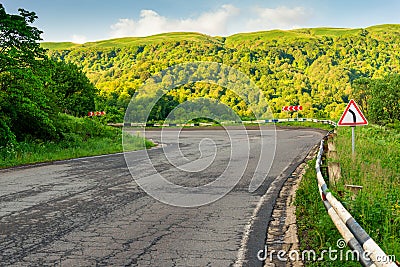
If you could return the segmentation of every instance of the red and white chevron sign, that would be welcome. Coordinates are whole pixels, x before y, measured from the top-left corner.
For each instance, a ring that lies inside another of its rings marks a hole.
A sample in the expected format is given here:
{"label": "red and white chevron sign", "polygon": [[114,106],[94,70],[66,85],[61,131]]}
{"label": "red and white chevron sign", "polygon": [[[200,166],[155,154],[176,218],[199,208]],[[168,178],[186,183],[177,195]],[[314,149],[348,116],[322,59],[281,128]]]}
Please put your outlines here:
{"label": "red and white chevron sign", "polygon": [[97,116],[102,116],[106,114],[105,111],[98,111],[94,112],[88,112],[88,116],[90,117]]}
{"label": "red and white chevron sign", "polygon": [[282,107],[282,111],[299,111],[303,110],[303,107],[300,105],[296,106],[286,106]]}

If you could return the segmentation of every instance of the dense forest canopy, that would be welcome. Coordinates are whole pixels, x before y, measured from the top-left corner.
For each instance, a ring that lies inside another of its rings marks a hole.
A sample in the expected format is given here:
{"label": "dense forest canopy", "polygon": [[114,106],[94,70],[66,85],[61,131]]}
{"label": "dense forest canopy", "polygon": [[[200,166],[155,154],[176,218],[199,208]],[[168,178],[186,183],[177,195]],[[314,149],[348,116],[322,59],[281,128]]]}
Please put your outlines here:
{"label": "dense forest canopy", "polygon": [[[71,43],[42,43],[42,47],[49,49],[49,53],[52,57],[77,64],[83,68],[89,78],[100,91],[103,100],[98,103],[99,108],[107,110],[110,120],[122,121],[125,109],[134,93],[146,80],[162,70],[180,63],[199,61],[219,62],[237,69],[249,76],[264,93],[271,109],[276,117],[296,116],[281,111],[282,106],[291,105],[301,105],[305,108],[299,115],[305,117],[313,117],[337,119],[340,115],[349,99],[354,97],[352,88],[355,81],[361,78],[372,79],[384,78],[389,74],[400,73],[400,25],[381,25],[362,29],[341,29],[329,28],[299,29],[287,31],[276,30],[272,31],[238,34],[227,37],[215,37],[194,33],[170,33],[141,38],[124,38],[88,43],[80,45]],[[225,88],[204,84],[187,84],[169,92],[170,103],[180,103],[194,96],[217,98],[237,111],[240,116],[246,117],[243,101],[237,99]]]}

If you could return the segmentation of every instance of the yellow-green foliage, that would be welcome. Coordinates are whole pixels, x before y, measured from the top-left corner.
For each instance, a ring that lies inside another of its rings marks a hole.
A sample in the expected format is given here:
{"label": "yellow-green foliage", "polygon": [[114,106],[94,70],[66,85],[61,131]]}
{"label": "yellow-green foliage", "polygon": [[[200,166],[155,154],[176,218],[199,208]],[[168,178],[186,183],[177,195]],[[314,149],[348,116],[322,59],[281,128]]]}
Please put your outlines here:
{"label": "yellow-green foliage", "polygon": [[[198,61],[210,61],[223,63],[238,69],[250,77],[264,92],[276,117],[286,117],[287,113],[281,113],[282,106],[303,104],[304,110],[298,115],[306,117],[315,117],[337,119],[351,96],[353,81],[361,77],[372,78],[380,78],[389,73],[400,72],[400,51],[397,46],[400,41],[400,25],[381,25],[362,29],[341,29],[331,28],[299,29],[288,31],[277,30],[261,32],[236,34],[228,37],[213,37],[196,33],[171,33],[139,38],[122,38],[82,44],[43,44],[44,47],[50,48],[49,55],[81,65],[90,79],[100,89],[100,93],[106,100],[101,106],[111,109],[118,114],[121,121],[126,106],[130,98],[146,79],[166,68],[180,63]],[[201,90],[197,87],[189,92],[202,92],[206,96],[214,97],[212,88],[204,83]],[[187,91],[188,87],[176,89]],[[218,97],[226,93],[222,90]],[[232,107],[239,104],[231,102]]]}

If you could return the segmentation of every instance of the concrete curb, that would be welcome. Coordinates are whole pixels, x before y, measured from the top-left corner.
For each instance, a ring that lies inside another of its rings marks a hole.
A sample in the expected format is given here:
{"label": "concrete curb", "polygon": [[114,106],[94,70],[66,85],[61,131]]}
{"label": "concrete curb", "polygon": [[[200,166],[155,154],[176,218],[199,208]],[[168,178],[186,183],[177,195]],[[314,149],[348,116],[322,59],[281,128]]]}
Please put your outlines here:
{"label": "concrete curb", "polygon": [[[268,248],[277,251],[281,250],[288,251],[299,251],[299,243],[296,220],[296,207],[294,204],[295,194],[300,184],[302,178],[308,167],[307,162],[315,157],[318,151],[318,145],[317,147],[312,148],[305,159],[288,178],[281,190],[274,206],[273,212],[271,216],[271,220],[268,226],[267,233],[266,244]],[[271,259],[265,259],[264,267],[286,266],[297,267],[304,266],[304,264],[299,258],[299,261],[293,261],[289,259],[286,263],[278,260],[276,256]]]}

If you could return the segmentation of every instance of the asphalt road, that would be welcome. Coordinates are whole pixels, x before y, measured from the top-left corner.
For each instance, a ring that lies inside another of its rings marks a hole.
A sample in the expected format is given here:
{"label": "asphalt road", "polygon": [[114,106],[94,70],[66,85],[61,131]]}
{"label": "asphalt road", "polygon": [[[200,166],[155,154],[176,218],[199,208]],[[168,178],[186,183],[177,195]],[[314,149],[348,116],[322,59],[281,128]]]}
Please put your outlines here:
{"label": "asphalt road", "polygon": [[[258,163],[257,153],[262,149],[272,158],[273,150],[273,130],[264,127],[261,132],[249,130],[248,135],[250,142],[250,159],[242,178],[230,192],[219,200],[202,206],[187,208],[173,206],[160,202],[144,192],[132,178],[123,155],[119,154],[71,160],[33,166],[0,170],[0,266],[27,266],[234,266],[262,266],[256,256],[258,251],[264,247],[267,227],[275,200],[285,179],[304,158],[313,146],[320,141],[325,133],[319,131],[299,129],[277,129],[276,151],[271,170],[262,185],[257,191],[250,193],[248,187]],[[170,181],[181,186],[196,187],[208,184],[217,178],[228,166],[231,146],[241,146],[242,142],[231,143],[224,130],[191,130],[181,132],[178,140],[164,138],[166,157],[163,148],[151,149],[148,154],[155,169]],[[130,152],[127,158],[132,174],[142,178],[152,174],[145,162],[146,151]],[[191,162],[208,155],[216,154],[203,171],[189,172],[174,166],[185,166]],[[147,132],[147,136],[160,142],[160,131]],[[240,169],[240,159],[233,165],[232,173]],[[259,147],[257,140],[265,138],[265,146]],[[199,144],[205,137],[204,149],[199,149]]]}

